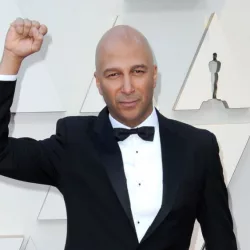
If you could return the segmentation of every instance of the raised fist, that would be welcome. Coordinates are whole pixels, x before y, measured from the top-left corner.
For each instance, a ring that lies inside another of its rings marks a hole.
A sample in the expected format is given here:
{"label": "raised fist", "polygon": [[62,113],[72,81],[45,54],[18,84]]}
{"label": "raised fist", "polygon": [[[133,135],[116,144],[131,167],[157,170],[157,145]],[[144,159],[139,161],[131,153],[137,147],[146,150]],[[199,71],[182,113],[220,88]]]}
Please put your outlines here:
{"label": "raised fist", "polygon": [[8,31],[5,42],[5,47],[4,49],[12,54],[12,55],[22,59],[34,53],[39,51],[42,45],[44,36],[45,36],[47,32],[47,28],[45,25],[41,25],[40,23],[36,21],[32,21],[28,19],[17,18],[11,25]]}

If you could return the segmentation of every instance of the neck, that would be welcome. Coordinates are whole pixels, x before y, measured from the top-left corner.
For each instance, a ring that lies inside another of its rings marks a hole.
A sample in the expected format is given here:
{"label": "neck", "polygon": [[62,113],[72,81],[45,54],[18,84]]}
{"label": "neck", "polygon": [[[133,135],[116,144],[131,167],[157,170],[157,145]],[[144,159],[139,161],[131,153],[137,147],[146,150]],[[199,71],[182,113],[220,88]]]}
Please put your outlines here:
{"label": "neck", "polygon": [[153,105],[151,104],[145,113],[139,117],[135,118],[137,119],[131,120],[125,120],[121,119],[111,112],[110,113],[115,119],[124,125],[129,127],[132,128],[137,127],[139,125],[148,118],[151,114],[153,110]]}

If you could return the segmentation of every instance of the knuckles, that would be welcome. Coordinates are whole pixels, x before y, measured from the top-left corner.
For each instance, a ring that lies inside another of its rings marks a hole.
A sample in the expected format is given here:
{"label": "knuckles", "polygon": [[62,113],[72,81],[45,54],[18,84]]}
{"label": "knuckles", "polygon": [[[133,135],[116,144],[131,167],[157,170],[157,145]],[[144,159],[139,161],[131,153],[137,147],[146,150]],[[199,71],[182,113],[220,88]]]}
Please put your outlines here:
{"label": "knuckles", "polygon": [[15,28],[18,33],[23,33],[23,31],[26,35],[27,31],[30,36],[33,33],[32,30],[33,29],[35,28],[36,29],[43,35],[47,33],[47,27],[36,20],[31,20],[27,18],[23,19],[24,18],[17,18],[12,24]]}

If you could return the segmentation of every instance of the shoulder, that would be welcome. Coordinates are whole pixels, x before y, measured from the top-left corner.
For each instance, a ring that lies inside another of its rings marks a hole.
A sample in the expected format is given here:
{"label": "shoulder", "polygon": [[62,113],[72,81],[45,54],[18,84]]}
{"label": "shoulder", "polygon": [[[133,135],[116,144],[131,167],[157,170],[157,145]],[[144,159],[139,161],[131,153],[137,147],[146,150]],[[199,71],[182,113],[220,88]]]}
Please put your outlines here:
{"label": "shoulder", "polygon": [[166,118],[162,118],[165,119],[165,124],[167,124],[167,128],[173,133],[177,136],[183,139],[190,145],[195,145],[204,148],[218,147],[217,140],[216,136],[211,132],[205,129],[198,128],[192,125],[172,119]]}
{"label": "shoulder", "polygon": [[58,120],[57,123],[57,124],[61,125],[72,128],[78,128],[80,127],[82,129],[89,126],[96,120],[96,116],[92,115],[94,116],[70,116],[64,117]]}
{"label": "shoulder", "polygon": [[86,137],[89,133],[90,134],[93,129],[94,123],[97,117],[93,115],[94,116],[69,116],[61,118],[57,121],[56,128],[56,133],[62,135],[66,137],[72,141],[76,141],[80,138]]}

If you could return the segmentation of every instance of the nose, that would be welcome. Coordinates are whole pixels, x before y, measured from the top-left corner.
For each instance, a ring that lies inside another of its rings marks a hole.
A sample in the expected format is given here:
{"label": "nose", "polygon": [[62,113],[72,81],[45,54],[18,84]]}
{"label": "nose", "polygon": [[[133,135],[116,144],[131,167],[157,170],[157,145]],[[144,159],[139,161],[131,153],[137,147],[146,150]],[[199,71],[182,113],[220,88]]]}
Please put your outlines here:
{"label": "nose", "polygon": [[133,86],[131,78],[128,76],[124,77],[124,79],[122,89],[122,93],[123,93],[127,95],[128,95],[134,92],[135,90]]}

